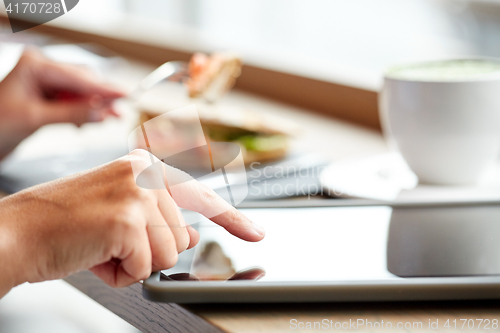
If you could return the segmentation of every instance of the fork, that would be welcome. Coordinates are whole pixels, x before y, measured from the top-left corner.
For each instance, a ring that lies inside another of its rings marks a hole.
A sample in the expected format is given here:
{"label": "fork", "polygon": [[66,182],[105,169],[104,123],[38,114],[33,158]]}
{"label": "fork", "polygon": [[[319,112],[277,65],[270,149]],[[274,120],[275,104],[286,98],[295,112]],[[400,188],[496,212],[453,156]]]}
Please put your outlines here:
{"label": "fork", "polygon": [[181,61],[169,61],[160,66],[153,71],[144,78],[140,82],[134,89],[127,97],[128,99],[136,101],[141,95],[147,91],[152,88],[157,84],[165,80],[175,78],[180,81],[184,79],[188,78],[188,63]]}

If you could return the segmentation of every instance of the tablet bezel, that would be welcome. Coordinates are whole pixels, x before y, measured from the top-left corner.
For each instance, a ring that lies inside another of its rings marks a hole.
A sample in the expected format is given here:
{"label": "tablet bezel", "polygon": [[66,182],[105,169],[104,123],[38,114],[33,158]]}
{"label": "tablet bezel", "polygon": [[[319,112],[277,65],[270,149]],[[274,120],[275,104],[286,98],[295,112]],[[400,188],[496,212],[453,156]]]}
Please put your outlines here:
{"label": "tablet bezel", "polygon": [[[336,302],[369,301],[399,301],[500,299],[500,276],[435,277],[406,278],[391,280],[334,281],[274,282],[232,281],[228,283],[222,283],[218,281],[160,281],[161,272],[154,272],[148,279],[143,282],[143,294],[145,298],[156,302],[195,303],[229,303],[290,302]],[[500,205],[499,201],[455,202],[389,202],[366,200],[317,200],[305,202],[292,200],[252,203],[244,203],[237,208],[290,208],[323,207],[389,206],[397,208],[415,208],[444,207],[483,206]]]}

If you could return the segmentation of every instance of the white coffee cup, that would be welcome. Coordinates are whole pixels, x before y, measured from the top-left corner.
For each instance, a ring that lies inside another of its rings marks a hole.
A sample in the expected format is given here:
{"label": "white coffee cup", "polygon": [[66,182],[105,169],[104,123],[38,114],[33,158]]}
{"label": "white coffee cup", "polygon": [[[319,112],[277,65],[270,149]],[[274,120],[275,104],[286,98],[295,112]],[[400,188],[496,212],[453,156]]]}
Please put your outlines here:
{"label": "white coffee cup", "polygon": [[383,130],[390,143],[395,145],[411,168],[423,183],[447,185],[459,185],[474,184],[496,160],[500,152],[500,59],[482,58],[458,59],[430,62],[395,67],[387,71],[384,81],[384,86],[379,98],[380,113]]}

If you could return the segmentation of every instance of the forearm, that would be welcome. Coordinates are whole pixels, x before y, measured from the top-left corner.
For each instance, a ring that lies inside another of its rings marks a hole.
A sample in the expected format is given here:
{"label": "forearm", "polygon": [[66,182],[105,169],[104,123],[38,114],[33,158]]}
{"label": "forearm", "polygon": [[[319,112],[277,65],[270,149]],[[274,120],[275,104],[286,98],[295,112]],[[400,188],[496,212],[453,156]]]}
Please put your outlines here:
{"label": "forearm", "polygon": [[[13,266],[13,262],[15,259],[15,255],[16,251],[15,247],[15,241],[11,231],[6,225],[6,224],[2,217],[2,221],[0,221],[0,265],[1,269],[0,276],[0,298],[4,296],[9,290],[18,284],[15,277],[16,271],[15,273],[16,268]],[[0,200],[0,204],[4,200]],[[0,210],[1,213],[1,207]]]}
{"label": "forearm", "polygon": [[13,276],[12,268],[10,264],[12,260],[11,255],[12,247],[13,247],[10,241],[10,235],[0,227],[0,267],[3,269],[0,273],[0,298],[4,296],[8,291],[16,285],[15,280]]}
{"label": "forearm", "polygon": [[9,207],[9,199],[2,199],[0,202],[0,254],[0,298],[4,296],[12,288],[24,282],[23,275],[24,275],[23,264],[27,264],[25,260],[23,247],[20,243],[20,238],[17,234],[13,224],[15,211],[14,207]]}

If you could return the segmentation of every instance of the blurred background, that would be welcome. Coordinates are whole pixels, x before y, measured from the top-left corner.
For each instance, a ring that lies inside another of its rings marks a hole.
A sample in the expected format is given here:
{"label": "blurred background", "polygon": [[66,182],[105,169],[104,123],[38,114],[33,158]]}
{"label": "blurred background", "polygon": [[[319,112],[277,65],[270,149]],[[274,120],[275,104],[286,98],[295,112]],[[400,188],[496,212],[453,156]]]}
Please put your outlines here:
{"label": "blurred background", "polygon": [[[247,63],[254,64],[323,79],[350,79],[344,72],[358,72],[364,74],[364,82],[374,88],[380,81],[380,75],[386,67],[395,63],[453,55],[470,54],[488,56],[500,56],[500,1],[494,0],[355,0],[351,1],[333,0],[271,0],[106,0],[86,0],[79,3],[77,8],[57,20],[56,24],[69,24],[91,30],[116,31],[121,29],[126,38],[159,39],[173,47],[190,50],[203,50],[230,49],[241,53]],[[1,39],[16,38],[11,34]]]}
{"label": "blurred background", "polygon": [[78,8],[57,20],[85,26],[90,29],[116,29],[121,20],[126,20],[127,26],[137,30],[132,37],[139,35],[146,39],[159,34],[166,43],[182,48],[193,48],[197,50],[230,49],[241,53],[248,62],[316,77],[336,79],[327,75],[340,67],[359,71],[372,78],[373,82],[386,67],[395,63],[441,56],[471,54],[487,56],[500,56],[500,1],[494,0],[355,0],[351,1],[333,0],[271,0],[110,0],[106,1],[86,0],[79,3]]}

